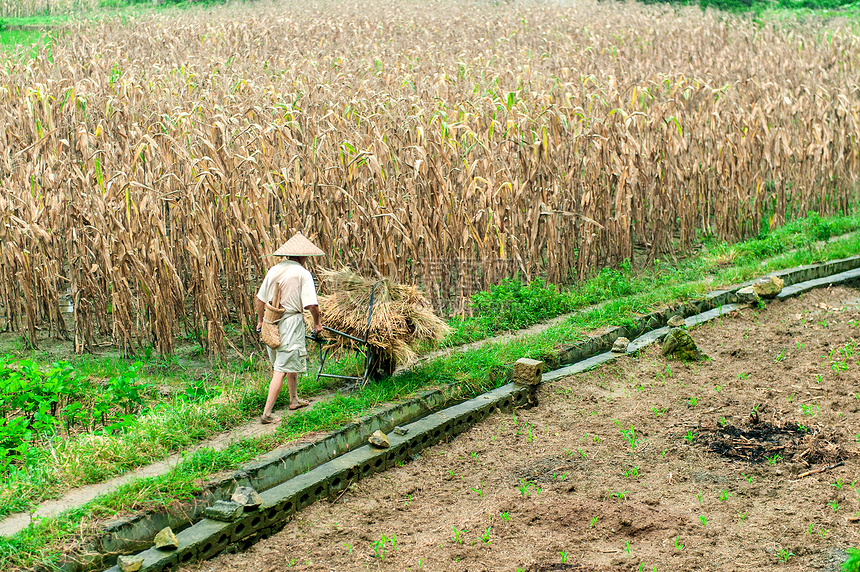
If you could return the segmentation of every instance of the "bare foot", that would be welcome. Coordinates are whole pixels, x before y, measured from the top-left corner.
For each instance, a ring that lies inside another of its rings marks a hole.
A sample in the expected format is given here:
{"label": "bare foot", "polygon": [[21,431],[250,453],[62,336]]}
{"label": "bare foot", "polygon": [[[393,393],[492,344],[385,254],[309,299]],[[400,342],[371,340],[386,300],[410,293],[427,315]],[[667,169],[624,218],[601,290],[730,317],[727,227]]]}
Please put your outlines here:
{"label": "bare foot", "polygon": [[296,403],[291,403],[289,407],[290,410],[295,410],[304,407],[308,406],[310,403],[309,401],[300,399],[295,402]]}

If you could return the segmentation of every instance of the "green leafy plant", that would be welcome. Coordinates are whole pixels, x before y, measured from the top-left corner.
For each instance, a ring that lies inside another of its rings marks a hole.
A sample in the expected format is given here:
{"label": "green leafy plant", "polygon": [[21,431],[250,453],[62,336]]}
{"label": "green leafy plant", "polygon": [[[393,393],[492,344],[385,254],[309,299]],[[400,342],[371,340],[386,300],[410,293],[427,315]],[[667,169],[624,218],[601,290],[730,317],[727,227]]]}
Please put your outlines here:
{"label": "green leafy plant", "polygon": [[635,434],[635,430],[633,428],[631,423],[627,429],[623,428],[617,421],[614,422],[628,443],[631,449],[631,454],[635,454],[635,449],[638,439]]}
{"label": "green leafy plant", "polygon": [[788,549],[782,549],[779,553],[779,558],[784,562],[782,563],[787,563],[789,559],[795,554]]}
{"label": "green leafy plant", "polygon": [[491,542],[491,526],[487,526],[482,534],[481,540],[485,543],[487,543],[487,544]]}
{"label": "green leafy plant", "polygon": [[466,529],[458,529],[455,525],[451,525],[454,532],[453,541],[458,544],[463,544],[465,536],[464,536],[467,531]]}
{"label": "green leafy plant", "polygon": [[860,548],[851,548],[847,550],[848,556],[847,560],[843,563],[841,568],[842,572],[860,572]]}
{"label": "green leafy plant", "polygon": [[538,495],[541,491],[540,487],[536,483],[529,481],[527,481],[523,478],[521,478],[521,484],[518,489],[523,497],[529,496],[533,492]]}

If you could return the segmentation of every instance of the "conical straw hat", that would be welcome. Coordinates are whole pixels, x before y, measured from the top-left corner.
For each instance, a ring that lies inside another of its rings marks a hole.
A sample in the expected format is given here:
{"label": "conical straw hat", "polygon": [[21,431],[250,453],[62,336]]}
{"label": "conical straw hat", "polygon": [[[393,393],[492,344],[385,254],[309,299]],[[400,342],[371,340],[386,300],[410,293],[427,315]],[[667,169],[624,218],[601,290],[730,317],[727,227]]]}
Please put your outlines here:
{"label": "conical straw hat", "polygon": [[273,254],[276,256],[321,256],[325,254],[322,250],[315,245],[300,232],[298,233],[277,249]]}

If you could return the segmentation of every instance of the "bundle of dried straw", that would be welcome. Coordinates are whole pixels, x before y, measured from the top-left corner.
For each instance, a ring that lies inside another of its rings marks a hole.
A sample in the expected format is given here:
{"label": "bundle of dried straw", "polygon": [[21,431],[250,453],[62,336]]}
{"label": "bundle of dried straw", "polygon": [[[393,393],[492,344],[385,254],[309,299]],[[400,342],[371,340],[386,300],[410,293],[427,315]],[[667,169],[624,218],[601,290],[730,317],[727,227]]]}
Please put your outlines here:
{"label": "bundle of dried straw", "polygon": [[[324,270],[318,273],[323,283],[321,290],[326,293],[319,296],[322,323],[326,326],[363,339],[367,331],[368,308],[373,287],[377,284],[374,295],[368,342],[380,355],[382,362],[400,365],[407,363],[416,356],[416,346],[420,341],[440,340],[450,333],[450,327],[434,313],[431,305],[416,286],[395,283],[387,279],[379,280],[364,277],[347,268],[339,270]],[[326,332],[324,337],[334,351],[355,349],[355,343],[344,337]]]}

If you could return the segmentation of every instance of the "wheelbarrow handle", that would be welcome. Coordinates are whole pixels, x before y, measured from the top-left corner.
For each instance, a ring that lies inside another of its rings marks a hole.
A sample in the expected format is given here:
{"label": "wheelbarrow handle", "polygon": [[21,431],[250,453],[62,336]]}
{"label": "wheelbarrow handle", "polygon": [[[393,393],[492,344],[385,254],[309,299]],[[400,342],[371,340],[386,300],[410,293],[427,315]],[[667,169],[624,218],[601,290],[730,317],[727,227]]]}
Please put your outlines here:
{"label": "wheelbarrow handle", "polygon": [[[364,339],[361,339],[341,331],[326,326],[322,326],[324,330],[334,334],[336,334],[362,344],[366,344],[368,342]],[[320,337],[318,333],[315,332],[310,335],[306,335],[306,339],[307,338],[320,343],[323,341]]]}

